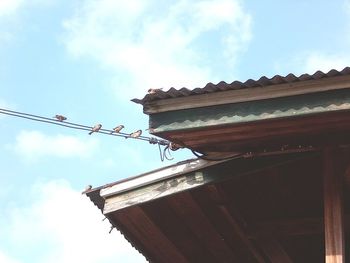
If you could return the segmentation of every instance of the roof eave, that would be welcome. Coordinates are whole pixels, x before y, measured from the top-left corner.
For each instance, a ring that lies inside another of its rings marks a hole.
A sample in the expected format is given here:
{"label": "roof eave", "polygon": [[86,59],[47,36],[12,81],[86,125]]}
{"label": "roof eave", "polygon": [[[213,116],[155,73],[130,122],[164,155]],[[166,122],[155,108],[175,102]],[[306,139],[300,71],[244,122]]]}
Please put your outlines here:
{"label": "roof eave", "polygon": [[276,85],[272,85],[261,87],[257,87],[208,93],[201,94],[182,97],[163,99],[150,101],[143,104],[145,114],[154,114],[164,112],[196,108],[197,108],[244,102],[263,100],[284,97],[329,91],[342,89],[350,87],[350,75],[346,75],[344,76],[337,76],[313,80],[301,81],[293,83],[287,83]]}

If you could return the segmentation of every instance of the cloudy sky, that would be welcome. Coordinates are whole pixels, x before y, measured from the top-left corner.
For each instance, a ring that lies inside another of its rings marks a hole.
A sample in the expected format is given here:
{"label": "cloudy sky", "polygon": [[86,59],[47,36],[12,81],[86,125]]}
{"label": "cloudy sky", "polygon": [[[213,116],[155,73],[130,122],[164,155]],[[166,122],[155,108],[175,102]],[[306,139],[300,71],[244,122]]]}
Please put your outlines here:
{"label": "cloudy sky", "polygon": [[[172,1],[138,0],[129,1],[109,0],[0,0],[0,107],[50,117],[58,113],[65,115],[73,122],[90,125],[100,122],[107,129],[123,123],[127,132],[147,128],[147,119],[140,106],[129,101],[133,98],[142,98],[149,88],[188,88],[203,87],[209,82],[257,79],[261,76],[313,73],[317,70],[341,69],[350,64],[350,2],[341,0],[277,1],[238,0]],[[0,262],[7,263],[29,262],[84,262],[88,263],[131,262],[145,262],[144,258],[116,231],[108,234],[110,227],[98,210],[81,192],[88,184],[99,186],[169,164],[159,160],[157,148],[146,143],[97,134],[90,136],[83,132],[0,115],[0,185]],[[174,154],[176,162],[191,156],[187,151]]]}

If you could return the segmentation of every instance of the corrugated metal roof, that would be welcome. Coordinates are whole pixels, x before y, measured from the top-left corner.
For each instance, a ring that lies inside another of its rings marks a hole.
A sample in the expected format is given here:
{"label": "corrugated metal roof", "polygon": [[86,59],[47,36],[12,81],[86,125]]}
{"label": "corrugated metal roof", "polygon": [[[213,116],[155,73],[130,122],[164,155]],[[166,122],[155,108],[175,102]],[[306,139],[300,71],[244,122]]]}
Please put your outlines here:
{"label": "corrugated metal roof", "polygon": [[226,105],[219,105],[215,108],[197,108],[189,110],[185,110],[176,112],[170,112],[165,115],[160,114],[152,116],[151,124],[153,133],[208,127],[217,125],[236,124],[240,124],[249,122],[282,118],[302,116],[313,114],[338,111],[350,110],[350,89],[314,94],[299,95],[297,99],[293,97],[285,97],[267,101],[266,100]]}
{"label": "corrugated metal roof", "polygon": [[257,80],[249,79],[245,82],[235,81],[231,83],[227,83],[223,81],[216,84],[209,83],[203,88],[196,88],[192,90],[185,88],[177,89],[171,88],[167,91],[160,90],[153,94],[148,94],[142,99],[133,99],[132,101],[139,104],[143,105],[148,102],[165,99],[174,98],[186,97],[194,95],[206,94],[211,93],[224,91],[235,90],[250,88],[261,88],[267,86],[290,83],[293,83],[311,80],[315,80],[339,76],[350,75],[350,67],[346,67],[340,71],[334,70],[336,69],[331,70],[327,73],[321,72],[323,71],[318,71],[311,75],[309,74],[303,74],[298,77],[293,74],[289,74],[286,76],[275,75],[274,77],[270,78],[263,76]]}

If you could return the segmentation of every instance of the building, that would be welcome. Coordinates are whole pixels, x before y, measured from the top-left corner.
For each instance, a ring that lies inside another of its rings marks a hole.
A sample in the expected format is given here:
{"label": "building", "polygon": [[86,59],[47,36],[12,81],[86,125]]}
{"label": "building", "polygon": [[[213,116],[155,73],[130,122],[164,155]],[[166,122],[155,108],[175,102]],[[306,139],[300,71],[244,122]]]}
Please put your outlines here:
{"label": "building", "polygon": [[133,101],[141,104],[145,113],[149,115],[151,130],[153,134],[193,150],[199,157],[134,177],[90,190],[87,195],[109,220],[126,238],[139,251],[151,262],[327,262],[345,262],[345,257],[350,258],[349,233],[350,188],[349,151],[350,138],[350,67],[340,71],[333,70],[327,73],[317,72],[312,75],[305,74],[297,77],[292,74],[242,82],[207,84],[204,88],[191,90],[186,89],[162,91],[147,95],[142,99]]}

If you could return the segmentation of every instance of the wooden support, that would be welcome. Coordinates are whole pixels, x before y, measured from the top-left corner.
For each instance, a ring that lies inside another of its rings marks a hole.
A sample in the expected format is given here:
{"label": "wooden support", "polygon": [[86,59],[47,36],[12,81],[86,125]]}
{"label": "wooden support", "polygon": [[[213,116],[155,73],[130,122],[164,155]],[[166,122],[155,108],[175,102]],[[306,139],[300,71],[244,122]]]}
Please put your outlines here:
{"label": "wooden support", "polygon": [[[233,203],[228,201],[229,199],[226,194],[224,190],[218,185],[211,184],[207,186],[204,190],[208,195],[211,199],[215,201],[216,205],[225,221],[227,222],[230,227],[235,238],[245,245],[245,247],[256,261],[256,262],[263,263],[266,262],[261,254],[257,249],[253,243],[248,237],[246,232],[247,228],[247,224],[243,218],[237,210],[237,209]],[[234,214],[232,214],[232,210],[234,210]],[[245,250],[241,248],[240,250]]]}
{"label": "wooden support", "polygon": [[264,253],[268,258],[271,263],[282,263],[280,262],[287,263],[293,263],[293,261],[286,252],[282,246],[274,236],[269,233],[263,232],[259,232],[258,236],[257,241]]}
{"label": "wooden support", "polygon": [[343,182],[343,172],[339,169],[341,164],[339,161],[340,157],[337,151],[332,148],[325,148],[323,152],[323,165],[324,187],[324,218],[325,240],[325,263],[345,263],[344,227],[343,212],[342,190]]}
{"label": "wooden support", "polygon": [[262,263],[266,262],[265,261],[262,256],[260,252],[256,249],[251,240],[248,239],[248,237],[241,227],[238,223],[236,219],[232,217],[232,216],[228,210],[225,206],[222,205],[218,207],[221,210],[222,214],[229,223],[231,226],[235,234],[240,240],[248,249],[252,254],[257,262]]}
{"label": "wooden support", "polygon": [[120,213],[116,212],[111,215],[112,220],[117,221],[121,231],[125,230],[128,232],[127,237],[131,239],[135,244],[139,243],[139,248],[147,255],[150,262],[155,262],[184,263],[189,261],[182,255],[171,241],[164,234],[152,221],[141,208],[137,206],[133,206],[128,209],[127,213],[124,212]]}
{"label": "wooden support", "polygon": [[197,238],[200,243],[205,249],[211,253],[215,260],[215,262],[240,262],[240,261],[233,252],[222,237],[217,231],[205,215],[199,206],[195,201],[189,192],[183,192],[176,195],[176,198],[169,197],[166,201],[168,203],[169,209],[172,209],[178,217],[182,219],[179,223],[185,224],[190,230]]}

